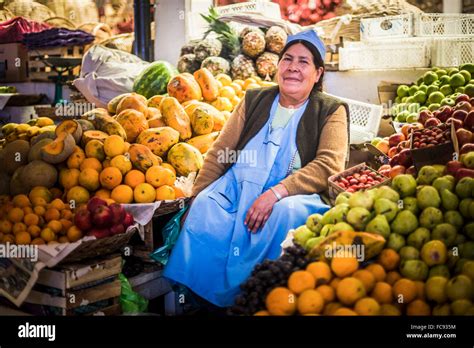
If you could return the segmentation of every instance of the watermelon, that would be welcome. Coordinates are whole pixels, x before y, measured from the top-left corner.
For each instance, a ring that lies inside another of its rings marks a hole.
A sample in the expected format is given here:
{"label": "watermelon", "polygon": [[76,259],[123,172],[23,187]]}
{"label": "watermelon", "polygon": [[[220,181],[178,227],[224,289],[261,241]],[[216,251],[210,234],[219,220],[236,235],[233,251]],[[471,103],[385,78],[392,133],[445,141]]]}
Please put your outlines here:
{"label": "watermelon", "polygon": [[165,94],[167,90],[167,85],[170,79],[179,73],[174,66],[169,63],[165,61],[155,61],[142,71],[135,80],[133,87],[133,91],[146,97],[147,99],[155,95]]}

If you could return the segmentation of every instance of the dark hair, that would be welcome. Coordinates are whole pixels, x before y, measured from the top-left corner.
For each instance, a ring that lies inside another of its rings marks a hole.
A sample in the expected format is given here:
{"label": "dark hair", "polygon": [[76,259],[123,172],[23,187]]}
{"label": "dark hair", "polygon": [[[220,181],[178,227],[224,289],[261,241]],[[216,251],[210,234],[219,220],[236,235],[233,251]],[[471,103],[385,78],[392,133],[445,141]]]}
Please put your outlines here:
{"label": "dark hair", "polygon": [[324,61],[319,52],[313,45],[308,42],[304,40],[294,40],[287,44],[280,53],[279,58],[279,60],[281,60],[285,52],[292,46],[299,43],[306,47],[312,54],[313,56],[313,62],[317,69],[318,68],[322,67],[324,69],[323,72],[320,77],[319,81],[315,84],[314,88],[319,91],[322,91],[323,87],[323,81],[325,69]]}

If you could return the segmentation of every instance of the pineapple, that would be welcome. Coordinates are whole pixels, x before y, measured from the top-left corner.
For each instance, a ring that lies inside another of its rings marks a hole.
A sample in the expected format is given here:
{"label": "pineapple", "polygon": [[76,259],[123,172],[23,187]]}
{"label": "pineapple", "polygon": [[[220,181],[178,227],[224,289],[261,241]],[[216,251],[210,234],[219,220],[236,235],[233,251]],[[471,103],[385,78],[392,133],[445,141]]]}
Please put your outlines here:
{"label": "pineapple", "polygon": [[196,56],[193,54],[185,54],[180,57],[177,64],[178,71],[181,73],[185,72],[192,73],[193,73],[200,68],[200,63],[196,60]]}
{"label": "pineapple", "polygon": [[271,26],[268,30],[265,36],[266,44],[266,49],[271,52],[278,54],[281,52],[285,45],[287,40],[287,35],[285,31],[280,27],[276,26]]}
{"label": "pineapple", "polygon": [[242,44],[242,49],[243,53],[250,57],[255,58],[264,52],[266,43],[265,42],[265,37],[261,34],[257,32],[253,31],[246,34],[243,39]]}
{"label": "pineapple", "polygon": [[194,49],[194,54],[196,55],[196,59],[200,62],[201,62],[205,59],[210,56],[219,56],[221,52],[222,48],[222,44],[218,39],[210,38],[206,38],[197,44]]}
{"label": "pineapple", "polygon": [[234,80],[239,79],[244,80],[252,76],[256,75],[255,65],[252,59],[247,57],[244,55],[240,54],[232,61],[231,68],[232,77]]}
{"label": "pineapple", "polygon": [[265,52],[259,56],[256,62],[257,71],[259,75],[267,80],[271,80],[275,74],[277,70],[277,68],[279,57],[278,55],[270,52]]}
{"label": "pineapple", "polygon": [[239,37],[236,31],[228,24],[219,20],[218,15],[215,9],[211,8],[208,15],[201,15],[204,20],[209,23],[209,30],[205,33],[205,37],[211,32],[217,33],[217,37],[221,42],[223,47],[220,56],[231,61],[240,53],[240,44]]}
{"label": "pineapple", "polygon": [[211,71],[211,73],[215,76],[221,73],[226,74],[228,74],[230,70],[230,65],[228,61],[220,57],[207,57],[201,64],[201,68],[206,68]]}
{"label": "pineapple", "polygon": [[251,32],[256,32],[262,35],[265,35],[263,31],[260,29],[256,27],[246,27],[240,32],[239,37],[242,41],[246,34],[247,34]]}
{"label": "pineapple", "polygon": [[180,56],[182,56],[188,54],[194,54],[194,49],[197,43],[198,42],[195,42],[191,41],[182,46]]}

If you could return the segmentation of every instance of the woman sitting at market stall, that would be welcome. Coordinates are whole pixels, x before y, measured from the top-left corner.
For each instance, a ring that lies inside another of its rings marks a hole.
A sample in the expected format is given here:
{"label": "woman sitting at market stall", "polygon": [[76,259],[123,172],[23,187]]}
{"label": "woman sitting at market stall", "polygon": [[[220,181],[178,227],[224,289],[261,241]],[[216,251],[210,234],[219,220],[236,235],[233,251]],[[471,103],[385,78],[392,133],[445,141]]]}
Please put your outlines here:
{"label": "woman sitting at market stall", "polygon": [[278,67],[278,86],[268,88],[248,90],[243,101],[238,105],[211,149],[207,153],[204,164],[193,187],[193,201],[164,273],[167,278],[182,284],[204,299],[220,307],[230,306],[239,292],[239,286],[250,274],[255,265],[266,259],[276,259],[281,253],[281,244],[289,230],[304,224],[307,217],[314,213],[324,213],[329,207],[322,202],[318,194],[327,190],[327,180],[329,176],[343,170],[348,151],[348,108],[340,101],[321,92],[324,67],[325,46],[315,32],[311,30],[290,36],[280,56]]}

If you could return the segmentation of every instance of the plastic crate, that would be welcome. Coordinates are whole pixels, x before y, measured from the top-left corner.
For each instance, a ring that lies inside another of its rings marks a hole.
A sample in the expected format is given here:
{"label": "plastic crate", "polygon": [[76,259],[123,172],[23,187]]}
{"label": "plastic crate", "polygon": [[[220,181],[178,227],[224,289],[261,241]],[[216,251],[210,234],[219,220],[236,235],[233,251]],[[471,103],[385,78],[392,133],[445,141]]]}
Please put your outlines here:
{"label": "plastic crate", "polygon": [[435,37],[440,36],[444,37],[447,36],[472,36],[474,33],[474,14],[450,14],[428,13],[417,14],[415,18],[415,36],[422,36]]}
{"label": "plastic crate", "polygon": [[474,35],[470,38],[438,38],[434,40],[432,52],[432,66],[453,67],[457,67],[462,64],[474,62]]}
{"label": "plastic crate", "polygon": [[380,124],[383,112],[383,106],[379,105],[365,103],[350,99],[334,96],[347,104],[349,108],[350,118],[350,144],[358,144],[370,141],[371,140],[376,137]]}
{"label": "plastic crate", "polygon": [[403,38],[412,37],[414,34],[413,14],[402,14],[404,15],[388,16],[382,17],[361,19],[360,30],[362,41],[368,41],[387,38],[393,39],[394,38]]}
{"label": "plastic crate", "polygon": [[280,8],[279,4],[273,2],[261,0],[256,0],[252,1],[245,2],[222,6],[216,7],[217,12],[221,16],[243,13],[256,14],[264,16],[271,18],[281,19],[281,15]]}

